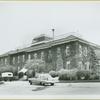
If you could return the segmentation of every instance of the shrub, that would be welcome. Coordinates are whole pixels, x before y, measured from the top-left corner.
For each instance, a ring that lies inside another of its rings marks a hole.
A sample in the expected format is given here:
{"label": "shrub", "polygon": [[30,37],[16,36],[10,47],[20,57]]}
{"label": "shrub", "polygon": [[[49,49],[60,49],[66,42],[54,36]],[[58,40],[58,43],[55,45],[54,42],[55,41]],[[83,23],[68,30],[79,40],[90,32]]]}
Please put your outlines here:
{"label": "shrub", "polygon": [[35,71],[30,69],[31,70],[28,70],[26,74],[28,77],[29,78],[31,78],[35,76]]}
{"label": "shrub", "polygon": [[90,79],[91,72],[89,71],[84,70],[80,70],[78,71],[77,72],[77,78],[80,80],[86,80]]}
{"label": "shrub", "polygon": [[95,76],[94,80],[95,79],[99,79],[99,76]]}
{"label": "shrub", "polygon": [[53,77],[57,77],[58,75],[59,74],[55,71],[50,71],[49,74]]}
{"label": "shrub", "polygon": [[18,76],[14,76],[13,79],[14,80],[18,80],[20,78]]}
{"label": "shrub", "polygon": [[59,77],[59,80],[76,80],[77,76],[76,75],[77,69],[68,69],[70,70],[65,69],[61,69],[58,73]]}
{"label": "shrub", "polygon": [[58,71],[59,80],[78,80],[76,79],[81,80],[94,80],[99,79],[99,76],[95,74],[94,74],[90,71],[84,70],[70,69],[71,70],[64,69],[60,69],[62,70]]}
{"label": "shrub", "polygon": [[89,79],[92,80],[93,80],[100,79],[98,78],[100,77],[95,74],[91,74]]}
{"label": "shrub", "polygon": [[25,73],[21,72],[18,74],[19,78],[22,78],[24,74]]}
{"label": "shrub", "polygon": [[60,80],[70,80],[70,78],[67,73],[62,73],[64,74],[60,74],[59,79]]}

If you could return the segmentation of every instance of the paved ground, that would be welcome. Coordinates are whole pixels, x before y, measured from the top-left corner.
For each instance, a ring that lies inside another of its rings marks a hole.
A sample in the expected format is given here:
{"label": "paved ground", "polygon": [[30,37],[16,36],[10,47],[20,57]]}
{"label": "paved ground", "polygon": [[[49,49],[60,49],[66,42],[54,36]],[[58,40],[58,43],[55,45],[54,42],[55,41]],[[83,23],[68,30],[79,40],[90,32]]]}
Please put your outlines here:
{"label": "paved ground", "polygon": [[29,81],[17,81],[13,82],[5,82],[4,84],[0,85],[0,96],[7,95],[20,95],[18,96],[23,95],[99,95],[100,93],[100,83],[57,83],[53,86],[47,86],[31,85],[27,82]]}

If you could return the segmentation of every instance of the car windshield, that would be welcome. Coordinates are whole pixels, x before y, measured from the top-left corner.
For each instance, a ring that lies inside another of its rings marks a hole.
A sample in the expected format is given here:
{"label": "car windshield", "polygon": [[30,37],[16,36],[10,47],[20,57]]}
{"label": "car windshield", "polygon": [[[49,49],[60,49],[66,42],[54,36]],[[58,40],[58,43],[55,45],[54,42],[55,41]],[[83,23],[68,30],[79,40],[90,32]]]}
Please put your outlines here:
{"label": "car windshield", "polygon": [[40,75],[39,78],[43,80],[50,80],[52,78],[48,75],[42,74],[44,75]]}
{"label": "car windshield", "polygon": [[42,80],[48,80],[48,78],[46,77],[41,77]]}

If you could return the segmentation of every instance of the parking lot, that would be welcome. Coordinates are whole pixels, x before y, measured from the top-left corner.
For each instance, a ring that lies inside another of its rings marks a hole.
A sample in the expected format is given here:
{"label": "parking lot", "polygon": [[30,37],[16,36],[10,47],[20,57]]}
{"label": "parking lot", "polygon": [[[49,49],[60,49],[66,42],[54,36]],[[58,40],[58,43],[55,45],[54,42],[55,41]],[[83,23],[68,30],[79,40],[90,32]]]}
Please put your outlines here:
{"label": "parking lot", "polygon": [[45,86],[35,85],[31,85],[27,82],[29,81],[14,81],[10,82],[5,82],[5,83],[0,85],[0,96],[12,95],[12,96],[16,95],[18,96],[22,96],[26,95],[24,96],[28,95],[26,96],[33,95],[31,96],[38,95],[99,95],[100,93],[100,83],[55,83],[55,85],[53,86]]}

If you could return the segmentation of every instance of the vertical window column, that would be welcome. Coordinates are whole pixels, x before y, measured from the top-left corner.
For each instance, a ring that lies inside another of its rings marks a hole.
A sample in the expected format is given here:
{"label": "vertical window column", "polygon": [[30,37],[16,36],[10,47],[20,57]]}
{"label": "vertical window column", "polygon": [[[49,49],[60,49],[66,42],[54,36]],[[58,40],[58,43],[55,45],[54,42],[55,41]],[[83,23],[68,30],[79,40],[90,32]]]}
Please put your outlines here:
{"label": "vertical window column", "polygon": [[7,58],[5,58],[5,64],[7,64]]}
{"label": "vertical window column", "polygon": [[88,61],[84,64],[86,64],[86,70],[90,70],[89,66],[90,64]]}
{"label": "vertical window column", "polygon": [[18,56],[18,63],[20,63],[20,56]]}
{"label": "vertical window column", "polygon": [[37,59],[37,53],[34,54],[34,59]]}
{"label": "vertical window column", "polygon": [[15,64],[15,57],[13,57],[13,64]]}
{"label": "vertical window column", "polygon": [[41,60],[44,60],[44,52],[42,50],[41,55]]}
{"label": "vertical window column", "polygon": [[22,60],[24,63],[25,59],[25,55],[22,55]]}
{"label": "vertical window column", "polygon": [[63,69],[63,61],[61,52],[61,48],[59,46],[57,49],[57,62],[56,60],[57,66],[57,70],[56,68],[57,71],[61,69]]}
{"label": "vertical window column", "polygon": [[79,55],[82,56],[82,47],[83,46],[79,45]]}
{"label": "vertical window column", "polygon": [[2,57],[1,62],[3,65],[3,59]]}
{"label": "vertical window column", "polygon": [[29,61],[31,59],[31,55],[29,53],[28,58]]}
{"label": "vertical window column", "polygon": [[79,61],[78,64],[80,70],[84,69],[83,68],[83,66],[82,61]]}
{"label": "vertical window column", "polygon": [[69,46],[66,46],[65,52],[67,57],[68,56],[69,56],[70,51],[68,50],[70,49]]}
{"label": "vertical window column", "polygon": [[85,47],[84,50],[84,55],[87,56],[88,52],[87,47]]}
{"label": "vertical window column", "polygon": [[66,64],[66,68],[69,69],[70,69],[70,61],[67,61]]}

